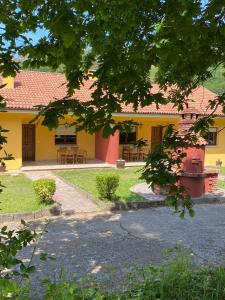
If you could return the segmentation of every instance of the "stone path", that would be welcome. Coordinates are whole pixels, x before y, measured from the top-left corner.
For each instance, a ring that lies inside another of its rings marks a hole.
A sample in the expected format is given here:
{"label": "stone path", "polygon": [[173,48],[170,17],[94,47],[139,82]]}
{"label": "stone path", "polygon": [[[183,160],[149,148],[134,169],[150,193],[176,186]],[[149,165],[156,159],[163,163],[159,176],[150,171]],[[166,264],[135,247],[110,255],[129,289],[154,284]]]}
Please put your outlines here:
{"label": "stone path", "polygon": [[219,174],[218,177],[219,180],[225,181],[225,175],[223,175]]}
{"label": "stone path", "polygon": [[50,171],[28,171],[30,172],[25,172],[25,175],[32,180],[34,180],[42,178],[47,178],[54,179],[56,183],[56,192],[54,196],[53,195],[53,200],[61,204],[61,208],[63,213],[83,213],[98,212],[102,210],[92,201],[93,200],[87,198],[83,195],[78,192],[72,185],[68,184],[53,173]]}
{"label": "stone path", "polygon": [[[165,196],[161,195],[156,195],[152,190],[147,183],[140,183],[130,188],[131,191],[140,195],[144,197],[147,201],[151,202],[164,203],[165,201]],[[194,203],[220,203],[224,203],[225,201],[225,190],[223,189],[218,189],[212,193],[207,193],[197,198],[193,198]]]}
{"label": "stone path", "polygon": [[163,202],[165,198],[165,196],[161,195],[156,195],[152,190],[147,183],[139,183],[130,188],[131,191],[138,194],[142,196],[147,200],[150,201],[154,201]]}

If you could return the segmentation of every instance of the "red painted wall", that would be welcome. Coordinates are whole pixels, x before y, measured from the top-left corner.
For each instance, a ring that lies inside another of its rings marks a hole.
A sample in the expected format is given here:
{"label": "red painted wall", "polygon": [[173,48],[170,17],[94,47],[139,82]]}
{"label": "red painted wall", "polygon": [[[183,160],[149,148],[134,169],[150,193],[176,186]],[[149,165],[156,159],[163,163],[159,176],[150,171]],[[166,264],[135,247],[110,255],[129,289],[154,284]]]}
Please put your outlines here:
{"label": "red painted wall", "polygon": [[112,135],[107,138],[103,138],[102,135],[102,131],[100,131],[95,134],[95,157],[100,160],[113,164],[115,164],[117,159],[119,158],[119,132],[117,131]]}

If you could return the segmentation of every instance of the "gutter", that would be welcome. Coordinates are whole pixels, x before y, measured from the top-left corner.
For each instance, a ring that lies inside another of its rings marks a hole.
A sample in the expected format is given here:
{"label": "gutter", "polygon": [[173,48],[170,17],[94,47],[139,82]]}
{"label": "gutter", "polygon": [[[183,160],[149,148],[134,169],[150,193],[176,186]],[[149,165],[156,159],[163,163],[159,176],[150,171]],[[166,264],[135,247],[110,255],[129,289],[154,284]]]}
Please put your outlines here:
{"label": "gutter", "polygon": [[[126,113],[120,112],[122,113],[113,113],[112,116],[115,117],[135,117],[144,118],[148,117],[159,118],[164,118],[162,117],[168,118],[166,117],[175,118],[180,118],[181,114],[176,114],[158,113]],[[38,114],[38,110],[32,109],[14,109],[7,108],[0,110],[0,113],[7,113],[7,112],[19,114],[23,113],[26,114]],[[225,115],[213,115],[217,118],[225,118]],[[200,114],[202,116],[206,116],[201,114]]]}

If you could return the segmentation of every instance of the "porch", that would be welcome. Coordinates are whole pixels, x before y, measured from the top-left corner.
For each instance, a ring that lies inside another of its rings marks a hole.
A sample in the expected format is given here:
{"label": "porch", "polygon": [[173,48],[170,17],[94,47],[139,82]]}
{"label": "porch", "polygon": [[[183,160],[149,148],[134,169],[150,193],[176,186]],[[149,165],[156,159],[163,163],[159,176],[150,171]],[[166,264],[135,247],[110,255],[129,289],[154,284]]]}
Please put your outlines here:
{"label": "porch", "polygon": [[23,162],[23,164],[21,168],[22,171],[32,171],[49,170],[53,170],[72,169],[77,169],[96,168],[109,168],[114,166],[106,162],[96,159],[87,159],[86,163],[80,163],[74,164],[70,163],[64,164],[56,161],[58,160],[43,160],[31,161]]}
{"label": "porch", "polygon": [[[52,170],[69,170],[67,169],[73,170],[78,169],[99,168],[116,168],[115,164],[111,164],[97,159],[87,159],[87,163],[73,164],[62,164],[58,162],[56,161],[58,160],[45,160],[39,161],[23,162],[23,164],[21,168],[21,171],[31,171]],[[136,167],[140,166],[140,167],[144,165],[144,162],[140,162],[134,161],[136,162],[126,162],[125,167]]]}

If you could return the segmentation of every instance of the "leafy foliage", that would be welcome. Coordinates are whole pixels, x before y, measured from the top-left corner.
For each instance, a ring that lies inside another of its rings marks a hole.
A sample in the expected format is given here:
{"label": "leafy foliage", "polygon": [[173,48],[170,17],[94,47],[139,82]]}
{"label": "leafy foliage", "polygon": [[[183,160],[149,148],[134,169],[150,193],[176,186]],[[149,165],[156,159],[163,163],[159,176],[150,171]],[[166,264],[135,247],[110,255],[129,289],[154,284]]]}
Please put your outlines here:
{"label": "leafy foliage", "polygon": [[136,147],[141,150],[143,148],[148,146],[147,140],[142,138],[141,138],[137,140],[135,144]]}
{"label": "leafy foliage", "polygon": [[[8,278],[14,275],[20,275],[28,277],[30,273],[34,272],[35,268],[30,262],[26,266],[23,261],[17,258],[18,252],[22,250],[25,247],[36,241],[37,241],[38,235],[35,231],[31,231],[28,227],[25,221],[21,220],[21,226],[17,229],[13,230],[9,230],[6,226],[2,227],[0,231],[0,278],[4,278],[4,277]],[[14,268],[17,266],[20,268],[9,271],[10,268]]]}
{"label": "leafy foliage", "polygon": [[54,179],[49,179],[45,178],[47,179],[38,179],[33,182],[33,186],[35,191],[39,198],[41,202],[47,203],[52,202],[52,198],[56,190],[56,186],[55,181]]}
{"label": "leafy foliage", "polygon": [[100,196],[103,199],[109,200],[110,201],[115,200],[115,192],[119,185],[119,176],[120,175],[111,173],[112,174],[100,174],[96,176],[96,186]]}
{"label": "leafy foliage", "polygon": [[[109,0],[47,1],[1,0],[0,5],[0,22],[1,26],[0,47],[0,71],[4,76],[13,75],[20,69],[20,62],[13,60],[15,54],[24,57],[23,68],[30,68],[48,67],[54,69],[63,66],[68,84],[68,94],[66,98],[53,101],[46,107],[39,106],[40,112],[36,119],[50,128],[56,127],[59,123],[59,118],[69,112],[77,117],[76,124],[78,130],[85,129],[92,133],[103,128],[104,137],[111,134],[116,130],[125,128],[124,122],[118,123],[113,119],[113,113],[120,113],[125,105],[132,105],[135,111],[140,107],[152,104],[157,106],[172,103],[179,111],[188,106],[187,100],[194,88],[213,77],[213,70],[219,66],[224,67],[225,24],[224,19],[224,1],[209,0],[203,5],[202,1],[190,0],[173,0],[131,1],[123,0],[115,1]],[[210,114],[207,118],[203,118],[196,125],[198,129],[206,131],[213,119],[213,115],[219,105],[225,113],[225,92],[221,91],[219,96],[210,102]],[[86,79],[93,78],[92,93],[92,99],[84,103],[71,99],[74,89],[79,89]],[[163,154],[160,149],[159,154],[161,163],[151,168],[147,166],[144,176],[162,182],[164,178],[158,179],[152,173],[155,168],[162,167],[162,162],[166,163],[165,172],[157,171],[158,176],[165,175],[169,176],[168,172],[172,163],[167,153]],[[45,31],[45,36],[35,42],[28,37],[30,32],[35,32],[41,29]],[[160,89],[153,93],[152,86],[152,71],[154,74],[154,81],[159,84]],[[94,63],[97,67],[90,72],[90,68]],[[152,164],[151,156],[148,163]],[[172,150],[172,143],[168,146]]]}
{"label": "leafy foliage", "polygon": [[[13,61],[15,52],[24,57],[23,65],[28,68],[49,67],[55,70],[63,64],[65,74],[68,80],[68,95],[72,95],[74,88],[79,88],[83,81],[90,77],[89,71],[93,63],[97,66],[91,75],[97,79],[93,84],[93,100],[86,104],[75,102],[66,104],[65,109],[79,116],[78,123],[81,127],[86,127],[90,123],[93,128],[105,127],[107,131],[111,132],[112,113],[121,111],[122,104],[132,104],[136,110],[139,105],[144,106],[153,103],[157,105],[172,102],[181,110],[185,105],[185,98],[199,84],[213,75],[213,67],[224,64],[224,58],[223,54],[225,35],[223,16],[223,4],[210,0],[204,7],[200,1],[175,1],[171,0],[163,1],[158,0],[148,1],[130,1],[128,5],[126,0],[114,1],[105,0],[64,2],[60,1],[49,2],[32,0],[27,3],[21,0],[13,2],[9,0],[2,0],[0,6],[0,18],[2,26],[1,47],[1,63],[0,72],[4,75],[14,75],[20,66],[19,62]],[[55,109],[44,109],[45,121],[51,126],[57,124],[57,118],[62,107],[56,104],[50,107]],[[155,79],[162,89],[159,93],[152,94],[151,89],[152,84],[149,78],[149,71],[157,66]],[[41,29],[45,30],[45,36],[34,42],[26,36],[30,31],[34,31]],[[165,98],[163,92],[169,85],[171,89],[169,97]],[[176,91],[172,88],[176,83]]]}

